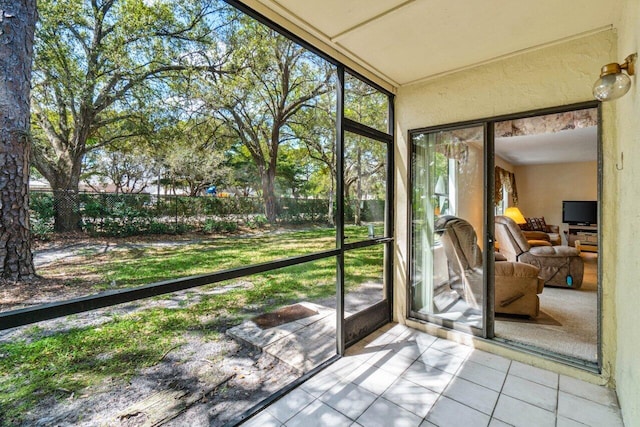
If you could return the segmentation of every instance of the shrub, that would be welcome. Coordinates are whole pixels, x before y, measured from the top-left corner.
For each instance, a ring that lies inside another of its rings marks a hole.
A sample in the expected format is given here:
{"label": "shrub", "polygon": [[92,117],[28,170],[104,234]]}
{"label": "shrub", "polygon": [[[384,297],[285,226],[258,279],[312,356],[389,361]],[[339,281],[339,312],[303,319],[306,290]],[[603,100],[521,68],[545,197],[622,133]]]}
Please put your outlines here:
{"label": "shrub", "polygon": [[230,221],[218,221],[211,219],[207,219],[203,225],[202,230],[206,233],[214,233],[212,232],[221,233],[231,233],[237,231],[238,227],[237,223]]}
{"label": "shrub", "polygon": [[250,228],[255,229],[259,229],[263,228],[268,224],[268,220],[265,215],[256,215],[247,221],[247,224]]}

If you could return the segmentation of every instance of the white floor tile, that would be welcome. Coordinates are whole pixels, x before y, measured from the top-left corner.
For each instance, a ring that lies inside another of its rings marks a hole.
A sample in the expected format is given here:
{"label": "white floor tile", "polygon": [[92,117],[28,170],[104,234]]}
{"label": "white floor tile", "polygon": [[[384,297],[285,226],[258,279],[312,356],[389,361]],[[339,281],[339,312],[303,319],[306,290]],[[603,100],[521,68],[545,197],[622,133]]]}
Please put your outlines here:
{"label": "white floor tile", "polygon": [[487,415],[453,400],[443,396],[435,403],[426,420],[440,427],[487,427],[491,418]]}
{"label": "white floor tile", "polygon": [[385,349],[392,351],[394,355],[399,355],[413,361],[415,360],[430,347],[428,345],[426,346],[414,340],[401,340],[403,341],[394,342],[387,345]]}
{"label": "white floor tile", "polygon": [[548,387],[513,375],[508,375],[503,388],[502,393],[552,412],[556,412],[558,393],[557,389]]}
{"label": "white floor tile", "polygon": [[336,384],[342,379],[336,375],[332,373],[326,373],[324,371],[319,373],[310,379],[303,383],[300,387],[301,388],[309,393],[316,398],[320,396]]}
{"label": "white floor tile", "polygon": [[322,373],[331,373],[341,378],[345,378],[356,369],[364,363],[364,360],[356,357],[347,356],[341,358],[324,369]]}
{"label": "white floor tile", "polygon": [[417,359],[425,364],[436,368],[454,375],[463,363],[464,363],[465,359],[436,349],[432,346]]}
{"label": "white floor tile", "polygon": [[345,384],[339,383],[319,398],[320,400],[355,421],[375,400],[379,396],[351,383]]}
{"label": "white floor tile", "polygon": [[451,341],[446,339],[438,338],[430,347],[438,350],[458,357],[465,358],[473,351],[473,348],[468,346]]}
{"label": "white floor tile", "polygon": [[412,382],[404,379],[398,379],[382,396],[382,397],[403,408],[423,418],[425,417],[438,398],[439,394]]}
{"label": "white floor tile", "polygon": [[474,350],[467,359],[467,361],[474,362],[491,368],[503,372],[507,372],[511,364],[511,360],[501,356],[478,350]]}
{"label": "white floor tile", "polygon": [[512,425],[499,420],[495,418],[494,418],[490,420],[489,427],[513,427]]}
{"label": "white floor tile", "polygon": [[450,382],[453,377],[454,376],[431,366],[426,365],[420,361],[416,361],[403,373],[401,377],[427,388],[438,393],[442,392]]}
{"label": "white floor tile", "polygon": [[560,416],[558,416],[557,419],[556,427],[585,427],[585,424],[580,423],[576,421]]}
{"label": "white floor tile", "polygon": [[559,393],[558,406],[558,415],[591,426],[605,426],[609,427],[624,426],[619,412],[617,409],[607,405],[602,405],[592,401],[560,391]]}
{"label": "white floor tile", "polygon": [[404,339],[408,341],[413,341],[417,343],[420,347],[425,350],[438,340],[438,338],[420,331],[414,330],[410,330],[412,331],[404,335]]}
{"label": "white floor tile", "polygon": [[593,384],[563,375],[561,375],[559,389],[562,391],[599,403],[614,407],[618,407],[619,406],[616,394],[614,390],[606,387]]}
{"label": "white floor tile", "polygon": [[399,324],[395,324],[385,332],[396,336],[399,336],[404,333],[413,331],[414,329],[411,328],[405,325]]}
{"label": "white floor tile", "polygon": [[347,426],[359,427],[388,426],[418,426],[422,427],[475,426],[503,427],[508,426],[563,427],[592,426],[623,427],[615,391],[568,377],[438,338],[396,324],[387,326],[349,349],[349,355],[339,360],[244,424],[248,426],[282,427]]}
{"label": "white floor tile", "polygon": [[538,407],[508,396],[503,394],[499,398],[493,416],[499,420],[515,426],[555,427],[555,414]]}
{"label": "white floor tile", "polygon": [[301,388],[297,388],[280,399],[269,406],[266,411],[283,423],[287,422],[291,418],[313,401],[316,398]]}
{"label": "white floor tile", "polygon": [[502,371],[491,368],[490,367],[467,360],[458,371],[456,374],[459,377],[499,392],[502,388],[507,375],[506,371]]}
{"label": "white floor tile", "polygon": [[513,361],[509,370],[509,375],[514,375],[553,388],[558,388],[559,375],[556,373],[532,366],[521,363],[522,362]]}
{"label": "white floor tile", "polygon": [[387,371],[383,369],[368,363],[365,363],[345,378],[346,381],[357,385],[377,395],[381,395],[398,377],[398,375]]}
{"label": "white floor tile", "polygon": [[413,363],[415,359],[404,356],[400,354],[394,353],[392,348],[389,348],[392,346],[387,346],[384,350],[391,349],[391,352],[386,355],[385,357],[377,359],[373,364],[376,366],[381,368],[388,372],[398,376],[403,372]]}
{"label": "white floor tile", "polygon": [[316,400],[305,408],[285,424],[288,427],[325,427],[348,426],[354,421],[347,417],[319,400]]}
{"label": "white floor tile", "polygon": [[491,415],[498,399],[499,393],[463,379],[456,377],[451,382],[443,394],[444,395],[463,404],[486,414]]}
{"label": "white floor tile", "polygon": [[281,427],[283,424],[271,414],[265,411],[263,411],[241,424],[244,427]]}
{"label": "white floor tile", "polygon": [[364,427],[419,427],[422,421],[422,418],[407,410],[385,399],[380,398],[373,403],[356,421]]}

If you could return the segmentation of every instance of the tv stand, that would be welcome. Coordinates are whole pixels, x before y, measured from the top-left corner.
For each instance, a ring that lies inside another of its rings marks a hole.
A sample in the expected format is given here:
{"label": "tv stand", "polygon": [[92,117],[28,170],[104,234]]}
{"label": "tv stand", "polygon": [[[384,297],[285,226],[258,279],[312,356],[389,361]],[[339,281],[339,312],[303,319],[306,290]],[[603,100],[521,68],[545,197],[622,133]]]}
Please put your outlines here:
{"label": "tv stand", "polygon": [[578,247],[575,242],[579,242],[579,248],[581,251],[594,252],[598,252],[598,229],[597,225],[569,225],[567,239],[568,245]]}

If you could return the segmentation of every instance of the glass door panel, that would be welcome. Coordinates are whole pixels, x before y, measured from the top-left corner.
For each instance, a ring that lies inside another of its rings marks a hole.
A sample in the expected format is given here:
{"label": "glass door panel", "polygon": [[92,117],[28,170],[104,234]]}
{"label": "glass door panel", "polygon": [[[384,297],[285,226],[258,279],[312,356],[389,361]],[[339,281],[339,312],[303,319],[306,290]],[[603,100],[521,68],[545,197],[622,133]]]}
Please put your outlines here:
{"label": "glass door panel", "polygon": [[345,243],[349,244],[365,240],[384,237],[386,232],[387,195],[387,151],[388,147],[386,143],[345,131],[344,142],[345,146],[344,155],[344,180],[345,214],[344,222],[345,226]]}
{"label": "glass door panel", "polygon": [[476,126],[463,128],[425,132],[415,132],[411,135],[412,151],[412,194],[411,305],[412,315],[430,321],[461,329],[473,329],[477,334],[483,327],[485,277],[483,266],[483,238],[485,234],[484,199],[484,126]]}
{"label": "glass door panel", "polygon": [[345,314],[345,318],[348,318],[354,314],[368,308],[385,299],[384,245],[374,245],[352,250],[345,253],[345,294],[344,298]]}
{"label": "glass door panel", "polygon": [[355,342],[390,320],[390,300],[389,296],[390,276],[387,259],[392,241],[389,223],[389,188],[388,181],[391,143],[356,133],[356,132],[344,131],[344,214],[343,218],[344,230],[344,309],[345,341],[348,346]]}

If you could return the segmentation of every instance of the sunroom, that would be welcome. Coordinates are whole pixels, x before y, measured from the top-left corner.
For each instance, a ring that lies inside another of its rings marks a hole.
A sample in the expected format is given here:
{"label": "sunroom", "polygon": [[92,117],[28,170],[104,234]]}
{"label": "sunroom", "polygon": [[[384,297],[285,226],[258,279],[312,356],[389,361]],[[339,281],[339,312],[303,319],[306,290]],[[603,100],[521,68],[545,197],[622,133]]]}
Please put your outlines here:
{"label": "sunroom", "polygon": [[[161,374],[150,363],[133,376],[159,379],[157,383],[132,386],[147,390],[106,418],[87,422],[132,422],[270,425],[377,425],[398,406],[411,414],[396,418],[398,425],[454,425],[444,407],[471,425],[634,425],[640,422],[638,311],[636,227],[630,220],[638,208],[637,173],[640,91],[630,67],[631,89],[618,100],[596,101],[592,89],[603,65],[622,62],[638,50],[640,5],[633,0],[517,4],[493,1],[481,4],[391,0],[382,2],[338,1],[308,3],[285,0],[226,1],[244,16],[303,49],[302,62],[329,68],[329,92],[328,121],[311,131],[326,134],[306,156],[295,154],[295,143],[275,158],[290,156],[311,174],[322,169],[333,177],[326,198],[295,195],[279,201],[278,221],[287,214],[305,224],[312,211],[332,218],[326,226],[278,228],[247,237],[225,237],[224,247],[198,243],[197,251],[228,252],[228,260],[216,267],[199,258],[204,267],[181,277],[156,275],[128,285],[41,304],[26,303],[1,312],[4,343],[33,334],[38,340],[59,331],[52,325],[64,318],[69,328],[78,328],[72,317],[96,312],[105,319],[90,325],[91,330],[135,311],[135,304],[161,306],[165,312],[137,316],[117,333],[154,335],[163,326],[190,337],[184,341],[159,343],[160,361],[189,369]],[[200,381],[214,375],[202,367],[226,362],[205,357],[195,364],[183,355],[210,339],[216,343],[219,330],[246,347],[230,368],[243,373]],[[245,404],[232,405],[215,400],[235,380],[234,400],[245,400],[237,384],[256,374],[256,364],[270,364],[259,387],[248,386]],[[181,269],[160,253],[141,251],[126,259],[135,270],[138,256],[159,258],[155,269]],[[529,413],[523,389],[535,396],[551,389],[556,402],[541,402]],[[513,256],[501,220],[526,246]],[[311,136],[291,125],[279,136],[300,142]],[[434,368],[440,375],[436,381],[412,370],[415,363]],[[486,397],[474,404],[458,396],[471,389]],[[476,379],[467,371],[476,364],[493,369]],[[177,197],[163,216],[183,216]],[[128,356],[114,351],[90,356],[105,361]],[[154,410],[162,399],[181,401],[178,406]],[[177,318],[169,311],[187,307],[195,314]],[[72,403],[56,422],[72,420]],[[196,319],[198,327],[182,329],[177,324]],[[498,371],[504,374],[493,388],[488,379]],[[62,385],[50,393],[58,400],[66,394]],[[534,417],[525,422],[512,413],[519,410]],[[184,382],[179,386],[166,385],[173,374]],[[248,208],[246,225],[260,217]],[[183,387],[189,380],[198,384],[192,391]],[[106,276],[121,280],[114,267]],[[469,390],[461,391],[460,382],[471,382]],[[101,248],[85,248],[98,257]],[[114,256],[104,263],[126,262]],[[206,339],[191,340],[196,331]],[[544,251],[544,261],[532,256]]]}

